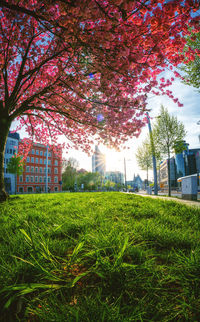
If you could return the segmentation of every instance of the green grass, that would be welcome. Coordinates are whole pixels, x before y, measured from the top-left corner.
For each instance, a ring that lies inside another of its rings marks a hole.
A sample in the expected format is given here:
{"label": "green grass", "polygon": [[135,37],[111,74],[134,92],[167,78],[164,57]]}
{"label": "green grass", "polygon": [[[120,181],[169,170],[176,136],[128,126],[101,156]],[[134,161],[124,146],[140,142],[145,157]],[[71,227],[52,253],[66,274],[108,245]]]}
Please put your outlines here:
{"label": "green grass", "polygon": [[199,321],[200,293],[200,209],[186,206],[176,202],[133,195],[113,192],[114,193],[88,193],[36,195],[27,195],[10,198],[7,202],[0,204],[0,311],[1,321],[106,321]]}

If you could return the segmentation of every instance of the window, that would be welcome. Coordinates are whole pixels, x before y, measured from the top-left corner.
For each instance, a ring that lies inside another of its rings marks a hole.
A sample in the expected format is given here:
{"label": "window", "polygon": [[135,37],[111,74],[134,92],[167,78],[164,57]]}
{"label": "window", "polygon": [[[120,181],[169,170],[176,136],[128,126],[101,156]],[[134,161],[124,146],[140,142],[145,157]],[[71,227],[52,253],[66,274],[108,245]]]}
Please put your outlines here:
{"label": "window", "polygon": [[29,182],[29,176],[26,176],[26,182]]}
{"label": "window", "polygon": [[48,177],[48,183],[52,182],[51,181],[51,177]]}
{"label": "window", "polygon": [[34,178],[35,177],[31,176],[31,182],[34,182]]}
{"label": "window", "polygon": [[44,175],[43,180],[44,184],[46,181],[46,177]]}
{"label": "window", "polygon": [[31,157],[31,162],[34,163],[34,157]]}
{"label": "window", "polygon": [[30,172],[30,167],[28,166],[26,166],[26,172]]}
{"label": "window", "polygon": [[35,183],[38,183],[38,176],[35,176]]}
{"label": "window", "polygon": [[59,191],[58,190],[58,187],[55,187],[55,192]]}
{"label": "window", "polygon": [[57,183],[58,183],[58,177],[56,175],[54,178],[54,182]]}
{"label": "window", "polygon": [[34,173],[34,168],[35,167],[31,166],[31,172]]}
{"label": "window", "polygon": [[35,173],[38,173],[38,167],[35,167]]}
{"label": "window", "polygon": [[39,182],[42,183],[42,176],[39,177]]}
{"label": "window", "polygon": [[9,152],[11,155],[13,152],[13,150],[11,148]]}
{"label": "window", "polygon": [[9,141],[10,145],[14,145],[12,146],[16,145],[16,142],[14,140],[9,140],[10,142]]}
{"label": "window", "polygon": [[51,157],[51,152],[50,153],[49,151],[48,156]]}
{"label": "window", "polygon": [[40,173],[42,173],[42,167],[40,167]]}
{"label": "window", "polygon": [[39,150],[36,150],[36,155],[39,155]]}
{"label": "window", "polygon": [[23,176],[21,174],[19,177],[19,182],[23,182]]}
{"label": "window", "polygon": [[40,156],[43,156],[43,151],[40,151]]}
{"label": "window", "polygon": [[36,156],[35,161],[35,163],[38,163],[38,158]]}
{"label": "window", "polygon": [[48,168],[48,174],[52,173],[51,172],[51,168]]}
{"label": "window", "polygon": [[36,153],[35,152],[34,148],[33,150],[32,148],[32,154]]}
{"label": "window", "polygon": [[57,161],[56,159],[54,164],[57,166],[58,166],[58,159]]}
{"label": "window", "polygon": [[48,165],[51,165],[51,160],[48,160]]}
{"label": "window", "polygon": [[58,174],[58,168],[54,168],[54,173],[57,174]]}
{"label": "window", "polygon": [[43,159],[40,159],[40,164],[43,164]]}
{"label": "window", "polygon": [[23,187],[19,187],[19,193],[23,193]]}
{"label": "window", "polygon": [[30,158],[31,157],[27,156],[27,160],[25,161],[30,162]]}

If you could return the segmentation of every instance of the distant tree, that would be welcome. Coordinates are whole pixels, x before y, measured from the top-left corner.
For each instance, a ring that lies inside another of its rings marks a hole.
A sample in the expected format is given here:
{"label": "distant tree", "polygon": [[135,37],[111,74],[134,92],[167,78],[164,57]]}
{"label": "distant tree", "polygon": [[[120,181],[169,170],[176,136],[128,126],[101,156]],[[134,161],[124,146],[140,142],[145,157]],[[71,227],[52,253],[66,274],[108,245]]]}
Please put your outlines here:
{"label": "distant tree", "polygon": [[98,190],[101,184],[101,175],[97,172],[93,173],[91,172],[88,172],[84,173],[79,173],[79,175],[77,177],[77,185],[80,190],[81,188],[82,183],[84,186],[84,190],[92,191],[93,190]]}
{"label": "distant tree", "polygon": [[109,180],[107,180],[104,184],[104,186],[107,190],[108,191],[115,187],[116,184],[114,184],[116,183]]}
{"label": "distant tree", "polygon": [[23,164],[21,156],[17,155],[14,155],[9,161],[7,165],[7,172],[15,175],[15,193],[16,195],[17,185],[17,176],[21,175],[23,172]]}
{"label": "distant tree", "polygon": [[183,140],[186,134],[186,132],[183,123],[182,123],[176,119],[178,118],[174,116],[169,114],[167,109],[162,105],[161,105],[159,118],[157,118],[153,128],[153,137],[155,146],[157,151],[159,151],[161,156],[163,157],[167,157],[168,173],[168,194],[170,197],[171,193],[170,168],[170,160],[171,152],[174,151],[174,146],[176,142],[181,141]]}
{"label": "distant tree", "polygon": [[79,165],[78,161],[74,158],[69,158],[69,159],[64,161],[63,164],[63,169],[62,178],[63,186],[62,184],[63,190],[69,190],[74,191],[75,187],[75,185],[77,177],[77,169]]}
{"label": "distant tree", "polygon": [[152,153],[150,141],[148,137],[147,137],[138,148],[136,154],[136,159],[139,166],[141,170],[146,170],[147,172],[147,186],[148,184],[148,173],[149,169],[152,169]]}
{"label": "distant tree", "polygon": [[[187,42],[185,48],[186,62],[188,62],[181,67],[181,68],[185,73],[183,82],[188,85],[191,85],[199,89],[200,87],[200,33],[195,33],[197,34],[191,34],[193,35],[187,37]],[[187,59],[187,53],[189,48],[191,48],[196,52],[193,56],[193,60],[191,60]]]}

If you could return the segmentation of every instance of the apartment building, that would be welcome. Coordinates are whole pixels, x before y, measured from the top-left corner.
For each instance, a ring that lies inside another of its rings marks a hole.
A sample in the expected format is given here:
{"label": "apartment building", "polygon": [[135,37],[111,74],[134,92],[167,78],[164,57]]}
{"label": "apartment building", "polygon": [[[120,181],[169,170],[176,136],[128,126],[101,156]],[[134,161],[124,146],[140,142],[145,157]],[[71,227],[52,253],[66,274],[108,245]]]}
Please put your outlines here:
{"label": "apartment building", "polygon": [[44,145],[34,143],[29,153],[25,162],[23,174],[17,178],[17,193],[33,193],[46,192],[46,190],[49,192],[57,192],[62,191],[62,184],[61,169],[62,163],[61,156],[57,154],[50,148]]}

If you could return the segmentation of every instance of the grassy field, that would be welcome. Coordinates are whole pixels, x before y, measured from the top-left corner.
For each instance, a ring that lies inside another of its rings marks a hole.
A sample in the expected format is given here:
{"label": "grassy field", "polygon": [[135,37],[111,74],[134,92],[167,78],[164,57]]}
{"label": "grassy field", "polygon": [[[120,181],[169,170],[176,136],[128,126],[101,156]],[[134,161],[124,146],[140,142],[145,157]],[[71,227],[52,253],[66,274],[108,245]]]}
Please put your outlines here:
{"label": "grassy field", "polygon": [[200,321],[200,210],[170,201],[156,200],[139,196],[113,192],[115,193],[83,193],[36,195],[28,195],[12,197],[6,202],[0,205],[0,299],[1,321],[89,321],[196,321]]}

